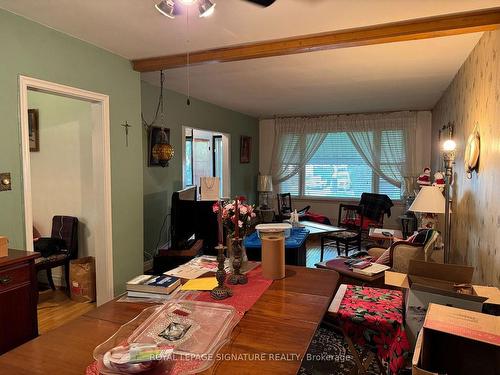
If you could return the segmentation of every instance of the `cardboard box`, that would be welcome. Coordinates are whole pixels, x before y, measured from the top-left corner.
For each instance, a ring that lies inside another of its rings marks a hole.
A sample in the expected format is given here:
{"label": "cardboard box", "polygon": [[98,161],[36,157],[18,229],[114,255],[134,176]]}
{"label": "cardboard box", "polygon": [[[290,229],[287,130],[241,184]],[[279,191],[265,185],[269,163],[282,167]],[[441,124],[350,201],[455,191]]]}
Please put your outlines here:
{"label": "cardboard box", "polygon": [[456,375],[487,374],[498,374],[500,369],[500,317],[430,303],[423,327],[419,334],[412,362],[412,375],[419,375],[450,374]]}
{"label": "cardboard box", "polygon": [[415,260],[410,260],[409,269],[407,274],[386,271],[385,276],[385,284],[400,287],[405,290],[405,322],[408,339],[411,346],[415,345],[417,335],[422,327],[429,303],[434,303],[479,312],[483,311],[484,303],[498,303],[500,299],[500,291],[496,288],[474,286],[468,291],[470,294],[459,293],[454,286],[460,284],[471,285],[474,268],[467,266],[424,262]]}
{"label": "cardboard box", "polygon": [[8,256],[8,238],[3,236],[0,236],[0,257],[3,257]]}

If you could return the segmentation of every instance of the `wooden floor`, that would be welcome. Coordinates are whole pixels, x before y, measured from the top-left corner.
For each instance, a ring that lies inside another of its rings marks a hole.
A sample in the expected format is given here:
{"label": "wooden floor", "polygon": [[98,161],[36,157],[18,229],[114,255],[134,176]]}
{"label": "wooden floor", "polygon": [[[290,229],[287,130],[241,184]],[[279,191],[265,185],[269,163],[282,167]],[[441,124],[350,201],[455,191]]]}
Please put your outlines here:
{"label": "wooden floor", "polygon": [[[306,244],[306,266],[310,268],[315,268],[316,263],[320,262],[320,256],[321,248],[319,240],[308,240]],[[326,261],[337,257],[337,250],[330,247],[325,247],[323,260]]]}
{"label": "wooden floor", "polygon": [[67,296],[64,290],[59,290],[53,291],[49,289],[44,291],[40,291],[39,297],[39,301],[37,309],[38,315],[38,324],[39,334],[41,335],[58,327],[82,315],[91,310],[95,309],[96,305],[95,303],[81,303],[73,301]]}

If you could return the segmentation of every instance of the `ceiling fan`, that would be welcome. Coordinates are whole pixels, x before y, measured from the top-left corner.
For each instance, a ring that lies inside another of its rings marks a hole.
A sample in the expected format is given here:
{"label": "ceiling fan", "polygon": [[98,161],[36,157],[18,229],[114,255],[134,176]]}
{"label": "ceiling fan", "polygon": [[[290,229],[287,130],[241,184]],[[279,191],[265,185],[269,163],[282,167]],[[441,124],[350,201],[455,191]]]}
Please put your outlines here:
{"label": "ceiling fan", "polygon": [[[198,5],[199,15],[201,17],[207,17],[211,15],[214,11],[216,4],[214,0],[161,0],[159,3],[155,4],[155,8],[161,13],[167,17],[172,18],[183,13],[183,9],[182,6]],[[277,0],[243,0],[251,3],[259,5],[263,7],[267,7],[273,4]]]}

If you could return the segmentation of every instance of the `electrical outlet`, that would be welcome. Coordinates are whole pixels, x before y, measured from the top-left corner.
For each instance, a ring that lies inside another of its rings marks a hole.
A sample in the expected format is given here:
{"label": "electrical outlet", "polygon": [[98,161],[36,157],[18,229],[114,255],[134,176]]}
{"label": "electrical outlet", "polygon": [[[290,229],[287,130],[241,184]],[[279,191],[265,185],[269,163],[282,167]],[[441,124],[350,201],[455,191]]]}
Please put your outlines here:
{"label": "electrical outlet", "polygon": [[11,181],[11,177],[10,173],[0,173],[0,191],[5,191],[12,190]]}

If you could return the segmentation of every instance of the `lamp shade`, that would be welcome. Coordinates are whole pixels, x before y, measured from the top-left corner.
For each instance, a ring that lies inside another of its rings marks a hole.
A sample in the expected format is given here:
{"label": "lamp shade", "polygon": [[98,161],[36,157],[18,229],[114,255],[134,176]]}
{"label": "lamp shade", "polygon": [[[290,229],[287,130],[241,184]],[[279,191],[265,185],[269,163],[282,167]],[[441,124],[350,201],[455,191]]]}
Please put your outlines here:
{"label": "lamp shade", "polygon": [[422,186],[422,187],[411,206],[410,205],[409,211],[425,213],[445,213],[445,199],[439,187],[435,186]]}
{"label": "lamp shade", "polygon": [[258,180],[257,191],[262,192],[271,192],[273,191],[272,180],[272,176],[268,175],[262,175],[258,174]]}

